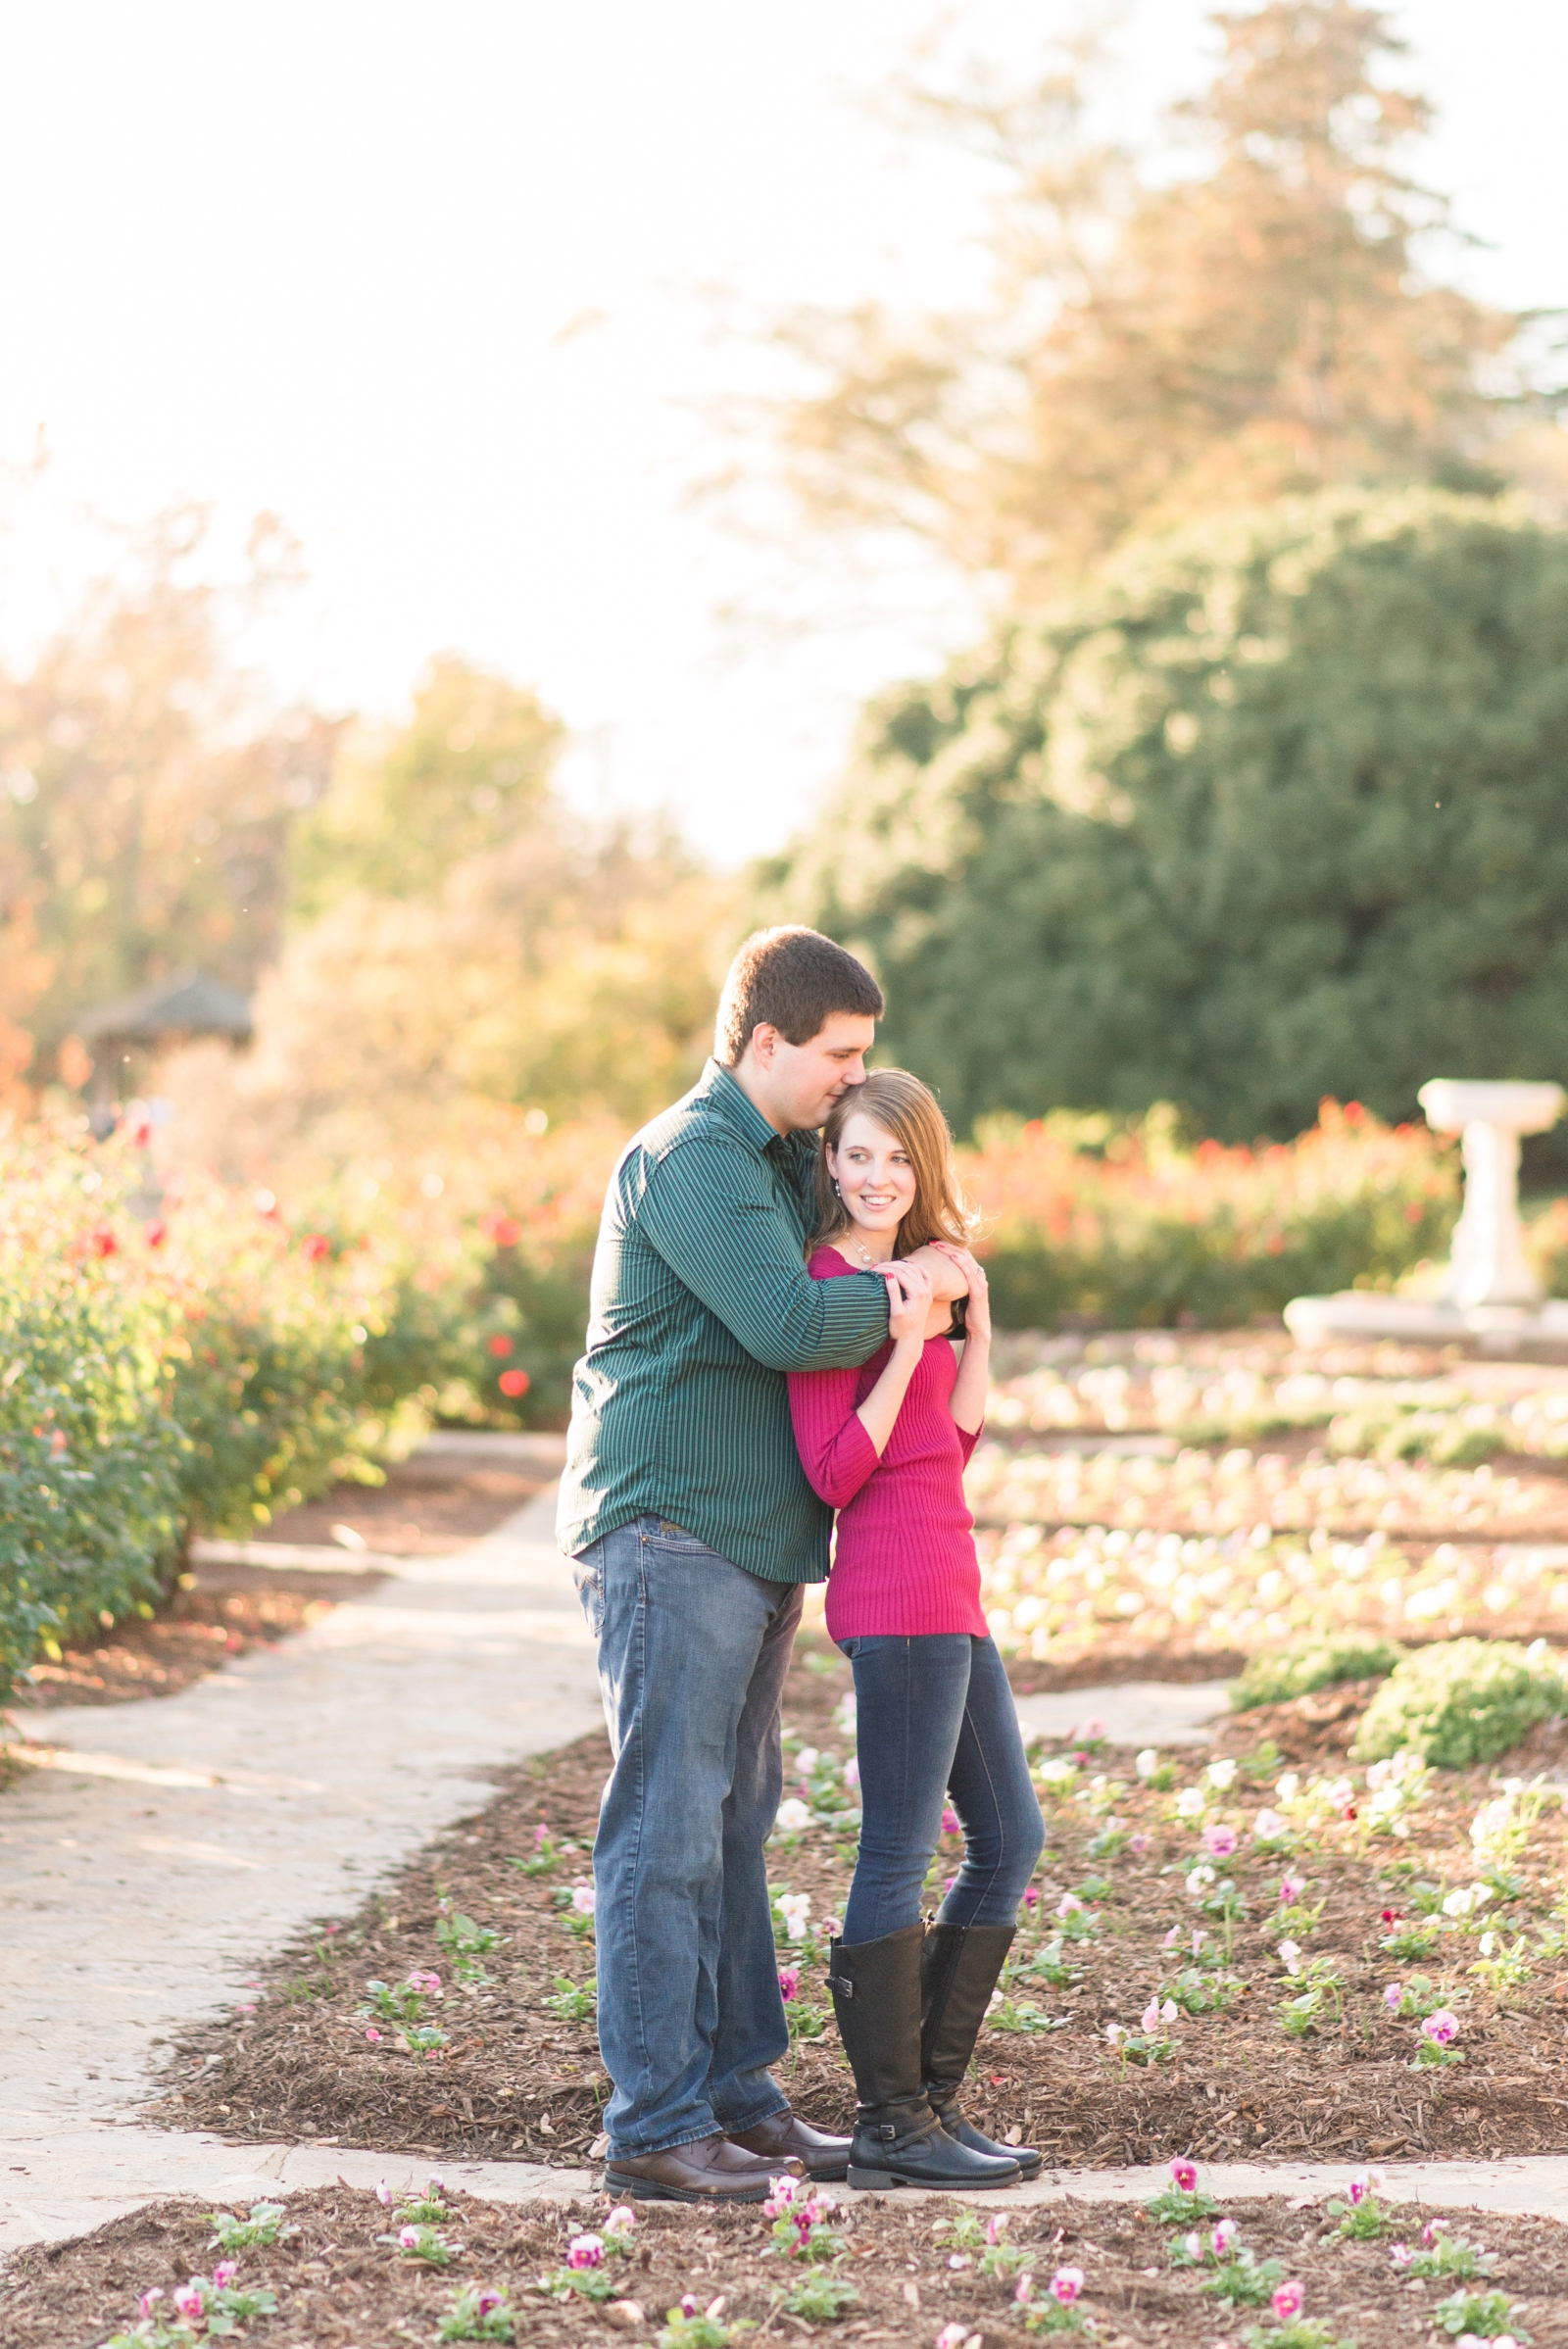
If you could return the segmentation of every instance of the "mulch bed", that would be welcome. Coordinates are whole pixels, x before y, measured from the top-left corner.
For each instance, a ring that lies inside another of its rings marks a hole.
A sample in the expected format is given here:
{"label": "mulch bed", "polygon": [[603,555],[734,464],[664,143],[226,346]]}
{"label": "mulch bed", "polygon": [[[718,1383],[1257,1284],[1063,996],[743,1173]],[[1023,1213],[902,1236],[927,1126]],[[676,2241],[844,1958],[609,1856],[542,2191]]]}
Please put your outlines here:
{"label": "mulch bed", "polygon": [[[1032,2029],[987,2029],[967,2108],[994,2134],[1016,2126],[1057,2165],[1116,2166],[1188,2154],[1375,2158],[1431,2153],[1471,2156],[1568,2151],[1568,2099],[1561,2072],[1568,1966],[1550,1959],[1499,2000],[1468,1977],[1478,1941],[1460,1926],[1444,1929],[1438,1955],[1416,1961],[1383,1951],[1385,1908],[1411,1920],[1416,1883],[1468,1884],[1474,1873],[1468,1824],[1495,1787],[1489,1772],[1441,1774],[1405,1843],[1385,1837],[1357,1854],[1354,1829],[1338,1827],[1297,1859],[1324,1910],[1306,1954],[1331,1958],[1344,1979],[1344,2018],[1323,2017],[1307,2037],[1286,2036],[1279,2014],[1293,1990],[1269,1934],[1283,1862],[1245,1846],[1226,1866],[1248,1901],[1227,1968],[1239,1981],[1229,2012],[1182,2016],[1168,2061],[1121,2066],[1104,2039],[1108,2023],[1135,2030],[1151,1993],[1193,1963],[1192,1932],[1208,1933],[1200,1970],[1214,1963],[1222,1927],[1199,1913],[1183,1888],[1198,1832],[1171,1819],[1176,1791],[1197,1783],[1215,1752],[1263,1754],[1253,1784],[1244,1764],[1226,1808],[1249,1821],[1294,1750],[1337,1772],[1357,1713],[1335,1693],[1227,1722],[1214,1746],[1183,1750],[1169,1792],[1140,1786],[1126,1754],[1095,1752],[1081,1774],[1115,1776],[1114,1814],[1147,1847],[1097,1859],[1087,1848],[1102,1823],[1082,1802],[1049,1800],[1040,1892],[1015,1944],[1014,2000],[1035,2007]],[[268,1968],[256,2008],[187,2035],[173,2055],[160,2119],[243,2139],[320,2138],[390,2150],[581,2163],[596,2143],[605,2085],[592,2024],[546,2008],[561,1982],[587,1984],[593,1973],[592,1939],[572,1933],[559,1902],[590,1872],[588,1849],[609,1748],[598,1735],[503,1776],[495,1801],[430,1847],[382,1893]],[[775,1887],[809,1895],[815,1923],[843,1910],[853,1856],[853,1825],[774,1843],[769,1868]],[[366,2041],[366,1981],[399,1982],[416,1968],[443,1977],[424,2018],[448,2033],[446,2048],[422,2057]],[[798,2039],[778,2075],[797,2107],[820,2127],[847,2126],[853,2091],[831,2024]],[[818,1640],[797,1654],[785,1718],[801,1743],[848,1750],[835,1720],[849,1669]],[[1413,2070],[1418,2025],[1388,2015],[1383,1989],[1424,1970],[1461,2018],[1462,2065]],[[1561,1891],[1563,1819],[1553,1810],[1535,1829],[1516,1898],[1486,1913],[1510,1937],[1545,1918]],[[489,1982],[464,1986],[439,1936],[443,1900],[503,1938],[481,1962]],[[1068,1892],[1086,1901],[1091,1936],[1063,1946],[1072,1979],[1054,1984],[1026,1970],[1058,1928],[1054,1911]],[[1533,1775],[1562,1760],[1562,1731],[1546,1729],[1499,1767]],[[805,1949],[798,2019],[827,2007],[820,1956]],[[540,1826],[574,1845],[547,1875],[523,1874]],[[956,1865],[956,1836],[938,1868]]]}
{"label": "mulch bed", "polygon": [[[98,1639],[64,1644],[60,1664],[40,1660],[18,1683],[7,1704],[21,1714],[67,1705],[105,1705],[176,1693],[240,1655],[277,1643],[320,1617],[343,1598],[365,1591],[371,1578],[363,1573],[301,1572],[262,1565],[201,1564],[148,1621],[127,1617]],[[289,1511],[256,1533],[259,1543],[324,1544],[334,1541],[333,1527],[345,1526],[370,1549],[393,1555],[446,1554],[469,1546],[536,1493],[545,1480],[506,1468],[479,1467],[434,1477],[426,1464],[391,1467],[381,1487],[339,1484],[319,1499]]]}
{"label": "mulch bed", "polygon": [[[840,2214],[847,2243],[835,2267],[858,2296],[838,2323],[811,2326],[780,2308],[801,2270],[768,2251],[769,2222],[757,2208],[701,2211],[643,2205],[630,2251],[609,2265],[622,2298],[616,2313],[574,2294],[564,2305],[537,2290],[540,2274],[558,2270],[570,2235],[604,2225],[606,2201],[496,2206],[452,2193],[442,2235],[461,2250],[445,2270],[401,2257],[389,2241],[395,2222],[372,2194],[339,2187],[291,2196],[286,2217],[298,2232],[271,2247],[240,2254],[240,2285],[273,2292],[278,2312],[252,2320],[242,2337],[264,2349],[377,2349],[386,2342],[428,2342],[466,2284],[505,2293],[519,2342],[563,2349],[653,2336],[686,2294],[704,2308],[723,2297],[722,2322],[750,2322],[740,2341],[828,2338],[849,2343],[930,2342],[952,2323],[989,2349],[1032,2341],[1010,2280],[948,2263],[953,2205],[856,2195]],[[1181,2229],[1153,2222],[1141,2207],[1065,2201],[1014,2211],[1005,2237],[1026,2252],[1038,2296],[1058,2267],[1083,2270],[1081,2313],[1096,2328],[1075,2336],[1113,2349],[1158,2341],[1172,2349],[1227,2349],[1269,2310],[1236,2310],[1202,2292],[1200,2274],[1171,2268],[1168,2247]],[[85,2349],[134,2323],[137,2296],[155,2287],[171,2296],[192,2274],[210,2277],[217,2251],[205,2209],[190,2201],[164,2201],[71,2243],[20,2252],[0,2292],[0,2324],[8,2349]],[[1393,2205],[1384,2241],[1345,2242],[1322,2205],[1296,2209],[1277,2199],[1228,2204],[1242,2242],[1302,2283],[1306,2313],[1366,2349],[1432,2343],[1432,2310],[1455,2288],[1450,2282],[1400,2282],[1389,2256],[1395,2239],[1418,2246],[1428,2211]],[[1450,2235],[1495,2254],[1495,2267],[1475,2286],[1507,2292],[1539,2349],[1568,2344],[1568,2229],[1548,2219],[1445,2214]]]}

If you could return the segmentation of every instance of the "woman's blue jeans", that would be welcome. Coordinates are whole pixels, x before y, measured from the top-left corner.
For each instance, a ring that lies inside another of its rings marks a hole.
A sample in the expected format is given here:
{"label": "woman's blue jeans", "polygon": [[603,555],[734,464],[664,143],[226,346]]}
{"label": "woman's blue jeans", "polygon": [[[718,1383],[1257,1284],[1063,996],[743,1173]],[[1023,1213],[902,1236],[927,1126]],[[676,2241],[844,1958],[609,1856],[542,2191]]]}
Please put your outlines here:
{"label": "woman's blue jeans", "polygon": [[923,1883],[940,1835],[944,1804],[950,1799],[966,1838],[963,1862],[939,1913],[942,1921],[965,1926],[1012,1924],[1044,1841],[1043,1821],[1029,1773],[1011,1690],[994,1640],[963,1635],[850,1637],[839,1643],[854,1667],[858,1716],[858,1752],[863,1812],[858,1857],[844,1921],[846,1944],[871,1942],[919,1922]]}

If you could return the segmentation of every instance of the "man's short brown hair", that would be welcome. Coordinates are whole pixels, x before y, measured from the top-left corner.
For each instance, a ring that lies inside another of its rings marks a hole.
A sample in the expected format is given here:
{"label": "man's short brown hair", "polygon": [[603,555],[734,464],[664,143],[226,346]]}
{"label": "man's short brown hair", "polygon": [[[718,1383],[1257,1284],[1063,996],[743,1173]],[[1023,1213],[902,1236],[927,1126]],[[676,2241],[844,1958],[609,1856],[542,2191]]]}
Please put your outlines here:
{"label": "man's short brown hair", "polygon": [[758,1024],[773,1025],[793,1045],[802,1045],[818,1035],[835,1012],[880,1018],[885,1008],[883,994],[869,972],[855,956],[819,932],[794,924],[758,931],[741,945],[726,978],[716,1017],[714,1058],[730,1068],[739,1062]]}

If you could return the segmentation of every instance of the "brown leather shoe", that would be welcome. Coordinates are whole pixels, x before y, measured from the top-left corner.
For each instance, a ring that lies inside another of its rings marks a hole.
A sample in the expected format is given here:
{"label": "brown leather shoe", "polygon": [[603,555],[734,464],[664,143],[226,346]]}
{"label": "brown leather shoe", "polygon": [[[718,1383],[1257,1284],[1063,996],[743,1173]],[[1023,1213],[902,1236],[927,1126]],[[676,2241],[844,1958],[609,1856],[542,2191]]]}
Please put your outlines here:
{"label": "brown leather shoe", "polygon": [[642,2156],[611,2157],[605,2165],[606,2192],[633,2198],[698,2204],[716,2202],[760,2202],[768,2196],[771,2178],[781,2174],[804,2175],[804,2166],[799,2159],[760,2158],[719,2133],[668,2150]]}
{"label": "brown leather shoe", "polygon": [[730,2142],[782,2164],[792,2157],[802,2163],[808,2178],[824,2182],[846,2178],[852,2139],[819,2132],[791,2111],[784,2111],[742,2132],[730,2131]]}

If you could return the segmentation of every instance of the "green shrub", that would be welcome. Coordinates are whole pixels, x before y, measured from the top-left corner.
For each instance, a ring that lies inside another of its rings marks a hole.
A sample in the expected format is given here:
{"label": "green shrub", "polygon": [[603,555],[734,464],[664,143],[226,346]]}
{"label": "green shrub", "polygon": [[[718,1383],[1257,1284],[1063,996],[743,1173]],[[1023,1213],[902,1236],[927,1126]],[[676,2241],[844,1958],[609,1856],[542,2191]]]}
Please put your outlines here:
{"label": "green shrub", "polygon": [[1381,1759],[1403,1747],[1413,1747],[1430,1763],[1454,1770],[1489,1761],[1515,1745],[1536,1723],[1568,1710],[1568,1691],[1554,1656],[1540,1640],[1527,1649],[1518,1643],[1470,1638],[1429,1645],[1405,1657],[1379,1690],[1363,1719],[1351,1755],[1360,1762]]}
{"label": "green shrub", "polygon": [[1251,1658],[1228,1691],[1233,1712],[1283,1701],[1341,1683],[1391,1674],[1407,1652],[1398,1642],[1372,1633],[1353,1633],[1293,1641]]}

